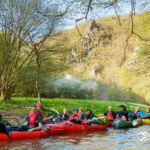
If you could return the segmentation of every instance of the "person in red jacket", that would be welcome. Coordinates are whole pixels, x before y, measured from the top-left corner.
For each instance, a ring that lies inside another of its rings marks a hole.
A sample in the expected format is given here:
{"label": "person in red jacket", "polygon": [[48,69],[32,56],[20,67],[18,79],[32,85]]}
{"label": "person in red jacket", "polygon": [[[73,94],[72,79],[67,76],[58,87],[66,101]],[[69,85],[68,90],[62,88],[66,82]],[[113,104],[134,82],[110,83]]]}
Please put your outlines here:
{"label": "person in red jacket", "polygon": [[109,120],[111,121],[115,120],[117,113],[113,111],[111,106],[109,106],[108,109],[108,111],[104,113],[104,116],[108,116]]}
{"label": "person in red jacket", "polygon": [[113,111],[111,106],[109,106],[108,109],[108,111],[103,114],[97,115],[100,117],[104,116],[108,116],[109,120],[111,121],[115,120],[117,113]]}
{"label": "person in red jacket", "polygon": [[71,115],[70,116],[68,120],[69,121],[76,122],[78,120],[79,116],[78,113],[79,115],[79,110],[76,108],[73,109],[73,114]]}
{"label": "person in red jacket", "polygon": [[27,130],[30,132],[34,131],[38,131],[42,129],[43,125],[42,127],[42,119],[41,115],[38,114],[36,105],[33,105],[31,108],[31,110],[28,116],[29,117],[26,123],[23,124],[27,126],[28,126],[29,129]]}
{"label": "person in red jacket", "polygon": [[76,108],[73,109],[73,114],[71,115],[70,116],[68,120],[69,121],[77,123],[82,123],[84,121],[82,119],[79,115],[79,110]]}
{"label": "person in red jacket", "polygon": [[76,108],[73,109],[73,114],[71,115],[70,116],[68,120],[69,121],[75,121],[79,118],[78,117],[79,110]]}

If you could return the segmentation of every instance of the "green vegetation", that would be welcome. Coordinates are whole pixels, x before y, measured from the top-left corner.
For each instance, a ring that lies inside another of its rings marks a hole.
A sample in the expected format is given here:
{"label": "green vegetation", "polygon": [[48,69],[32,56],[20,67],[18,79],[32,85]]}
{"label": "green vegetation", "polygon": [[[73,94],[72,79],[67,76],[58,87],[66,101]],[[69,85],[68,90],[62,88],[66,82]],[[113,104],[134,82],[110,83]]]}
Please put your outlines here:
{"label": "green vegetation", "polygon": [[[67,108],[70,114],[71,112],[72,114],[72,109],[76,107],[77,108],[83,108],[85,112],[87,108],[92,110],[94,114],[99,114],[104,112],[107,111],[108,106],[111,105],[115,111],[118,111],[118,107],[120,104],[124,104],[127,108],[129,110],[134,111],[136,106],[140,106],[142,111],[145,111],[145,108],[149,107],[145,105],[144,105],[126,102],[120,103],[122,102],[114,101],[104,101],[90,100],[86,100],[68,99],[46,99],[42,98],[42,103],[44,107],[48,110],[49,107],[51,107],[57,110],[61,113],[62,113],[63,108]],[[13,96],[12,101],[6,102],[0,101],[0,111],[2,114],[6,114],[9,117],[7,114],[9,113],[10,117],[15,114],[14,118],[15,117],[20,117],[27,115],[30,110],[30,106],[31,106],[37,103],[37,99],[35,98],[28,98],[14,97]],[[50,111],[44,111],[45,116],[46,115],[52,112]],[[12,120],[7,119],[10,121]]]}

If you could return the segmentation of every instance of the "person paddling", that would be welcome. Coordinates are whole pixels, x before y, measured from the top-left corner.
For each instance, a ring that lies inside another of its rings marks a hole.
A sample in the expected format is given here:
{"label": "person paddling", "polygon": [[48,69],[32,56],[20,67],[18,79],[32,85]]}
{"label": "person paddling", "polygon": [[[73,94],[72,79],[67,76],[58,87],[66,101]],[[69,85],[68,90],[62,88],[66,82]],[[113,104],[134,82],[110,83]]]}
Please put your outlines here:
{"label": "person paddling", "polygon": [[24,123],[24,125],[28,126],[28,130],[29,132],[42,130],[43,125],[42,127],[42,120],[43,122],[41,115],[37,112],[37,108],[36,105],[32,105],[31,110],[28,116],[30,117],[28,118],[27,122]]}

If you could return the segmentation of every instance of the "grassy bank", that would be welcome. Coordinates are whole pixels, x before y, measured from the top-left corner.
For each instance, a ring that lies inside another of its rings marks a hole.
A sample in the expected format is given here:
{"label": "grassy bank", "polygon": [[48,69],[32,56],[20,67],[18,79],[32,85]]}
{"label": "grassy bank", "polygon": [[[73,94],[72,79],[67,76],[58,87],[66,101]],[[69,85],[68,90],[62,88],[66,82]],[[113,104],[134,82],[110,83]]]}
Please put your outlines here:
{"label": "grassy bank", "polygon": [[[63,108],[67,108],[70,114],[71,112],[71,110],[76,107],[77,108],[83,108],[85,112],[87,108],[92,110],[94,114],[99,114],[104,112],[107,111],[108,106],[111,105],[115,111],[118,111],[118,105],[123,104],[127,107],[127,111],[128,110],[134,111],[136,106],[140,106],[143,111],[145,111],[145,108],[149,107],[145,105],[144,105],[126,102],[110,101],[106,101],[88,100],[82,100],[64,99],[46,99],[42,98],[42,103],[43,105],[47,110],[43,112],[46,116],[49,113],[51,113],[51,111],[49,111],[49,107],[51,107],[57,110],[61,113],[62,113]],[[4,102],[0,100],[0,111],[3,115],[3,118],[9,121],[16,122],[18,122],[23,116],[27,115],[30,110],[30,106],[35,104],[37,103],[37,99],[35,98],[26,98],[14,97],[16,98],[12,98],[12,101],[6,102]]]}

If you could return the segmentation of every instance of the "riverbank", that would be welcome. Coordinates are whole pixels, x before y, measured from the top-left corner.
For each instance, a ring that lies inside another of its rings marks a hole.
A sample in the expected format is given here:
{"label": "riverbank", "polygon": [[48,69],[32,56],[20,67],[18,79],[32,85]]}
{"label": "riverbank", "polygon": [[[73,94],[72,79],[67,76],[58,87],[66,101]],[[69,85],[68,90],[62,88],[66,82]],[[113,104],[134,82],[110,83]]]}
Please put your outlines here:
{"label": "riverbank", "polygon": [[[92,110],[94,114],[99,114],[104,112],[107,111],[108,106],[111,105],[115,111],[118,111],[118,105],[122,104],[126,106],[127,108],[127,110],[134,111],[137,106],[141,107],[141,110],[144,111],[148,106],[142,104],[138,104],[126,102],[112,101],[106,101],[90,100],[86,100],[68,99],[54,99],[42,98],[41,100],[43,105],[46,110],[42,112],[45,114],[43,115],[48,115],[49,113],[53,113],[50,111],[50,107],[54,108],[55,109],[61,113],[64,108],[67,108],[70,114],[73,108],[83,108],[85,112],[87,108]],[[37,98],[16,97],[13,97],[11,101],[5,102],[4,102],[0,100],[0,113],[2,113],[3,117],[3,119],[8,121],[12,123],[17,123],[23,118],[27,115],[30,110],[30,106],[31,106],[37,103]]]}

